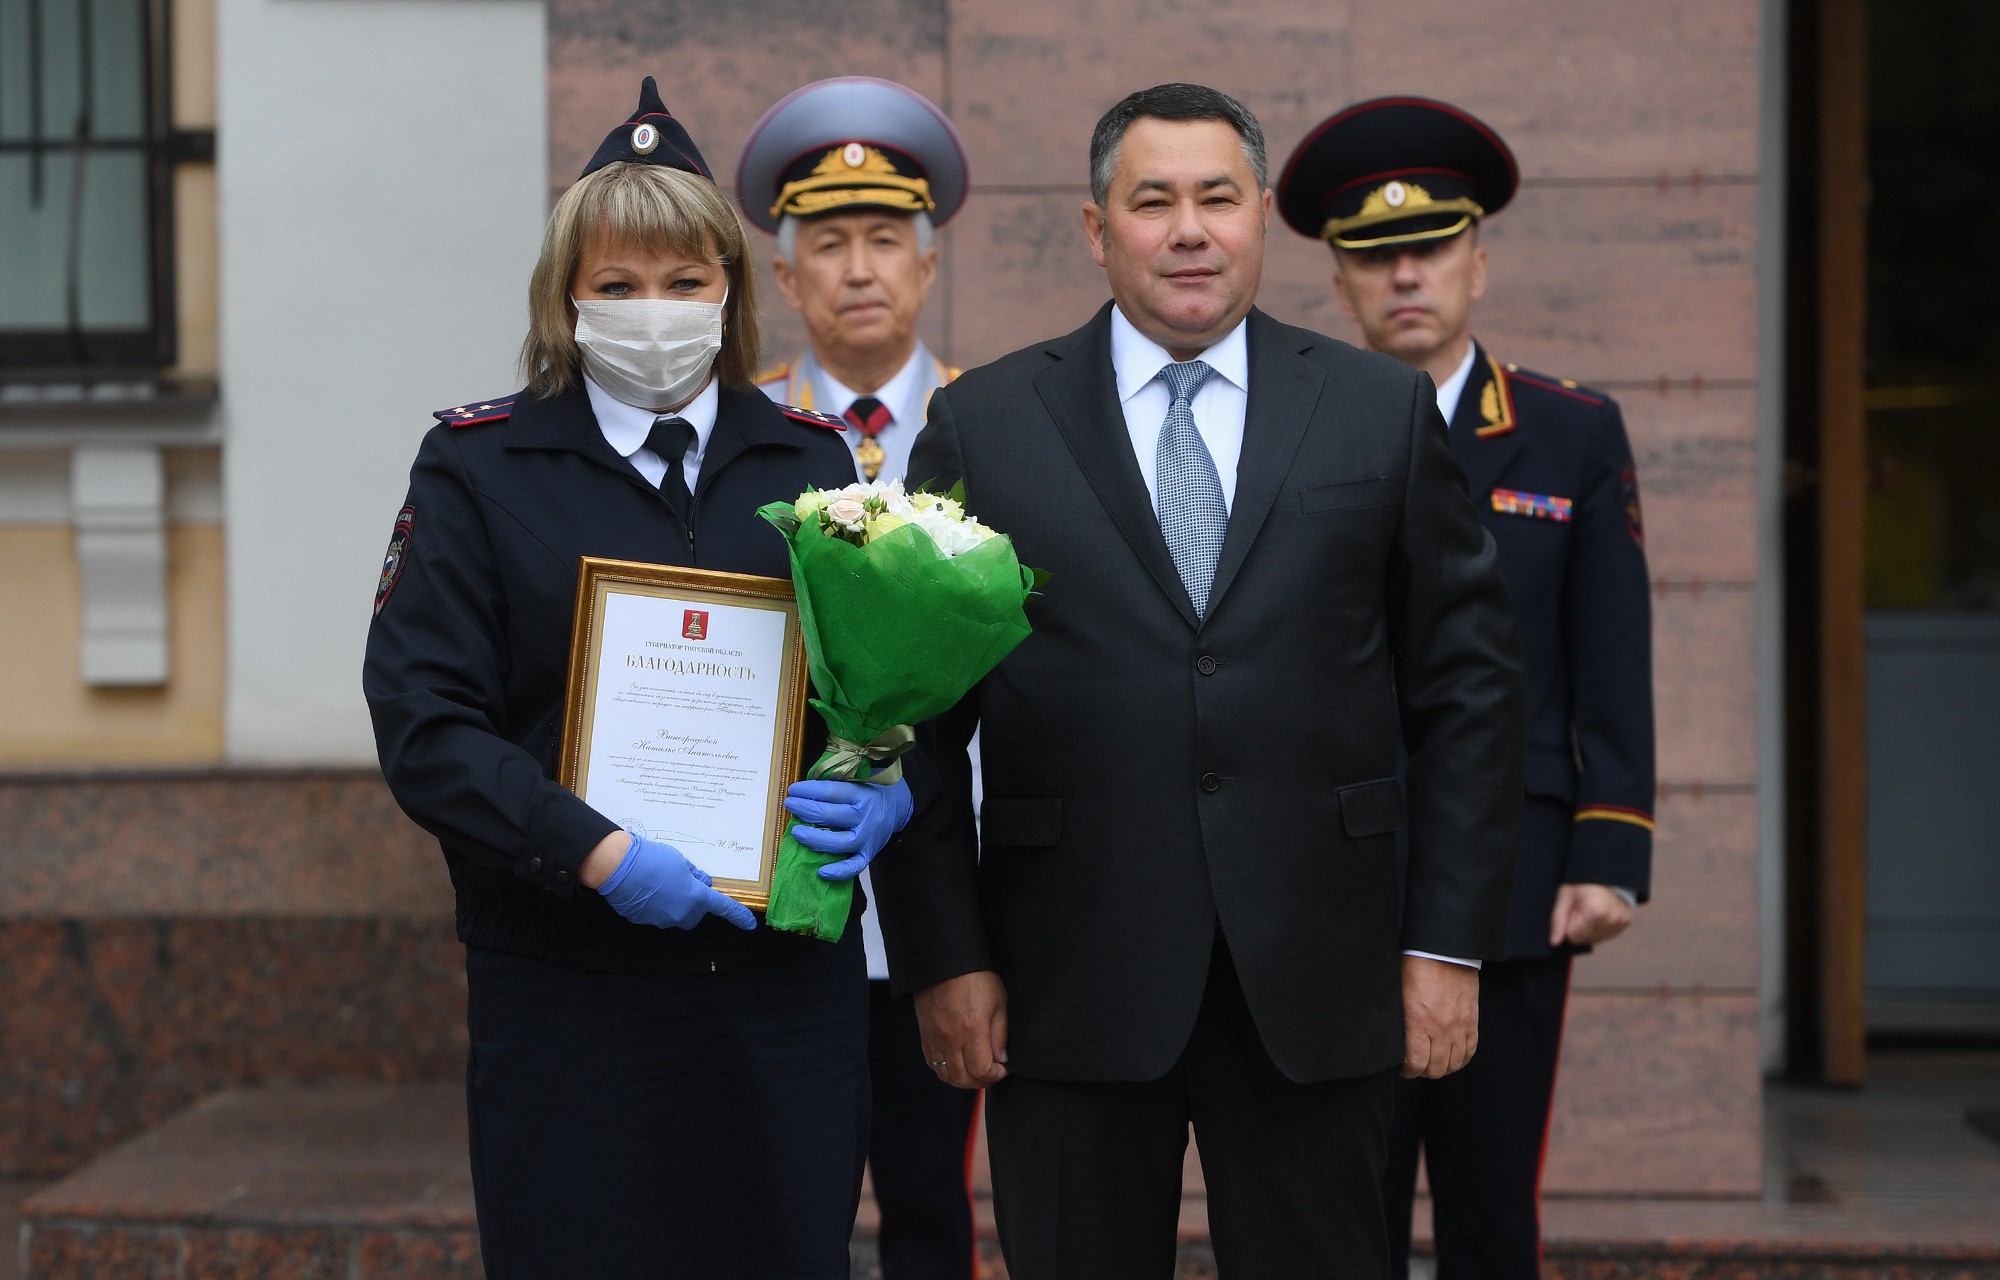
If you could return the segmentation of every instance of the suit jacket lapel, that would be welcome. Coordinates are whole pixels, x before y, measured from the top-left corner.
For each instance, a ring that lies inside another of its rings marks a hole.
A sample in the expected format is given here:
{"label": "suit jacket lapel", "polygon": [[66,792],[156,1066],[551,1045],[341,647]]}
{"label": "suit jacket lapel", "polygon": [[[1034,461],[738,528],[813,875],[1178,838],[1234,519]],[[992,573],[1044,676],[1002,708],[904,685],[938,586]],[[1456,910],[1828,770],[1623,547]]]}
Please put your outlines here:
{"label": "suit jacket lapel", "polygon": [[1486,350],[1474,343],[1474,365],[1462,391],[1452,419],[1450,434],[1453,451],[1467,475],[1468,493],[1476,508],[1485,508],[1490,493],[1521,448],[1510,391],[1502,371]]}
{"label": "suit jacket lapel", "polygon": [[1209,597],[1208,613],[1212,616],[1259,534],[1290,469],[1319,400],[1325,376],[1285,342],[1281,327],[1255,308],[1249,315],[1248,344],[1250,385],[1235,488],[1227,529]]}
{"label": "suit jacket lapel", "polygon": [[1110,305],[1081,330],[1047,349],[1058,359],[1034,379],[1037,392],[1061,432],[1076,463],[1114,523],[1145,568],[1193,627],[1199,621],[1171,558],[1140,471],[1117,394],[1116,376],[1110,356]]}

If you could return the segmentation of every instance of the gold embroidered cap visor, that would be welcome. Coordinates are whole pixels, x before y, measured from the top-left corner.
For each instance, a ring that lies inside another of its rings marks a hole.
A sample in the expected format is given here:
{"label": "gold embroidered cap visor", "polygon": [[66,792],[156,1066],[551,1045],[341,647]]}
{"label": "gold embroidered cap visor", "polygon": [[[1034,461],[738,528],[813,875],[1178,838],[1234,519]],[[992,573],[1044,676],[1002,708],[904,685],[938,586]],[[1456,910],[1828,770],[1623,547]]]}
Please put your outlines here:
{"label": "gold embroidered cap visor", "polygon": [[935,207],[927,180],[913,160],[888,149],[853,140],[830,148],[816,163],[801,162],[786,171],[786,179],[769,211],[773,219],[789,215],[807,217],[847,207],[880,207],[905,212],[931,212]]}
{"label": "gold embroidered cap visor", "polygon": [[1330,117],[1301,141],[1282,171],[1276,190],[1279,213],[1295,231],[1343,249],[1360,250],[1453,237],[1508,204],[1519,182],[1512,151],[1487,125],[1459,108],[1432,99],[1397,96],[1358,103]]}
{"label": "gold embroidered cap visor", "polygon": [[876,207],[907,213],[927,212],[935,225],[943,225],[963,205],[968,179],[965,151],[956,129],[936,106],[905,86],[872,77],[849,76],[818,81],[795,91],[771,107],[750,131],[737,165],[737,195],[744,216],[754,225],[774,233],[782,216],[808,217],[854,208]]}
{"label": "gold embroidered cap visor", "polygon": [[1351,250],[1365,250],[1408,243],[1450,238],[1463,232],[1485,212],[1478,202],[1466,196],[1435,200],[1423,185],[1394,179],[1370,192],[1360,213],[1344,218],[1328,218],[1319,235],[1335,247]]}

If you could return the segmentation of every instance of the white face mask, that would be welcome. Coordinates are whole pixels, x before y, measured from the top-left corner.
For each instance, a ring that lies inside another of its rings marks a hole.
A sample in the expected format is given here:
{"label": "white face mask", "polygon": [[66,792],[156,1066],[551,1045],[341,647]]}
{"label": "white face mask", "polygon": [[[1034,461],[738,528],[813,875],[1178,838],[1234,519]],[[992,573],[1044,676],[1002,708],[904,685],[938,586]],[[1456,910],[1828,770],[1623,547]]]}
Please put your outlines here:
{"label": "white face mask", "polygon": [[578,312],[575,335],[588,377],[619,400],[644,409],[674,408],[689,400],[704,383],[722,347],[725,300],[717,303],[649,299],[571,300]]}

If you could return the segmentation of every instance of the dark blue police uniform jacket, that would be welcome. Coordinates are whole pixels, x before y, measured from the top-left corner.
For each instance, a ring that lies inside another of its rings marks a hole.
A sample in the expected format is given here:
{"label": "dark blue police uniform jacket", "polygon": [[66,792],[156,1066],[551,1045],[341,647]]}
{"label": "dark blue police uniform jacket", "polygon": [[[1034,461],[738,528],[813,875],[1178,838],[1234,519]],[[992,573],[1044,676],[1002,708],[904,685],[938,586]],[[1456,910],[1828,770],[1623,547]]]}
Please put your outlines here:
{"label": "dark blue police uniform jacket", "polygon": [[[555,781],[579,560],[591,556],[789,578],[784,538],[754,514],[765,503],[853,481],[853,464],[835,420],[782,408],[753,388],[722,388],[716,424],[702,456],[689,531],[659,492],[605,441],[581,386],[544,400],[527,393],[444,411],[421,445],[381,578],[365,658],[364,684],[385,777],[401,807],[441,842],[456,891],[458,936],[469,945],[597,970],[646,973],[703,972],[751,964],[818,943],[765,928],[746,933],[712,917],[692,930],[658,929],[629,923],[576,881],[583,859],[616,825]],[[805,760],[817,757],[824,727],[809,715]]]}
{"label": "dark blue police uniform jacket", "polygon": [[1503,366],[1475,343],[1475,361],[1450,423],[1451,448],[1467,475],[1469,495],[1498,548],[1500,565],[1513,598],[1529,682],[1530,715],[1525,779],[1529,802],[1510,906],[1507,957],[1549,956],[1548,928],[1557,888],[1568,882],[1627,887],[1643,901],[1649,895],[1655,773],[1650,651],[1650,595],[1633,458],[1619,409],[1608,397],[1575,384]]}

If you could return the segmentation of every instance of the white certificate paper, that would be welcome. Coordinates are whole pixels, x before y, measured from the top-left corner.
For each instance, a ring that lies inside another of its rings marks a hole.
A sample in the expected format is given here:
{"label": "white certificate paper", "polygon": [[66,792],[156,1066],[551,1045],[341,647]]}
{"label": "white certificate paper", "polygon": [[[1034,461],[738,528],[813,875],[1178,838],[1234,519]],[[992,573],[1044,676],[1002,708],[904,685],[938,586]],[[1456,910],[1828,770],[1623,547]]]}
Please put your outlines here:
{"label": "white certificate paper", "polygon": [[600,580],[588,603],[593,615],[577,630],[584,652],[572,658],[572,679],[584,677],[583,724],[574,744],[575,790],[591,807],[636,834],[671,845],[716,879],[717,886],[761,905],[784,821],[779,803],[796,767],[797,620],[788,600],[744,599],[683,588],[638,587]]}

